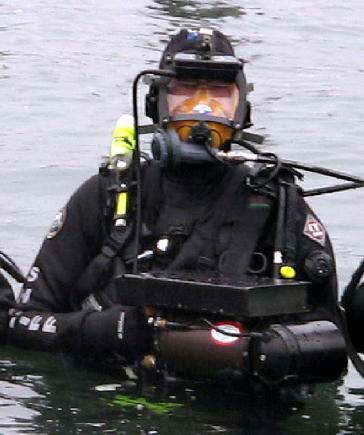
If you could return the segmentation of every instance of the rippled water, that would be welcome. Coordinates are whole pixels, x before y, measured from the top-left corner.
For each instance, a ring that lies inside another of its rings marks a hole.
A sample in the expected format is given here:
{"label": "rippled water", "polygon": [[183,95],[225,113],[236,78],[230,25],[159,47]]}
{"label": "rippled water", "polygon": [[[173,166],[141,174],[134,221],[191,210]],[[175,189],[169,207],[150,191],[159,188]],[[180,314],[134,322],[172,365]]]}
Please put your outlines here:
{"label": "rippled water", "polygon": [[[364,5],[362,1],[315,0],[278,2],[273,0],[221,1],[168,0],[98,1],[0,0],[0,152],[2,211],[0,222],[1,248],[14,257],[23,269],[28,268],[55,213],[81,181],[96,171],[102,154],[106,154],[115,120],[120,114],[131,112],[131,83],[136,73],[156,63],[162,45],[177,28],[202,24],[219,28],[232,38],[238,54],[247,60],[246,73],[256,87],[251,97],[254,110],[255,131],[267,137],[266,146],[283,156],[363,175],[364,99]],[[195,388],[163,387],[152,385],[123,384],[100,392],[94,387],[116,383],[114,377],[77,368],[65,360],[47,355],[3,348],[0,353],[0,434],[22,433],[53,434],[57,433],[200,434],[220,433],[235,434],[297,433],[344,434],[364,433],[364,383],[352,369],[342,385],[324,385],[300,408],[269,402],[253,402],[248,398],[225,395],[218,391]],[[359,189],[312,199],[311,203],[327,226],[336,249],[340,280],[343,285],[363,255],[364,190]],[[332,181],[307,175],[305,188]]]}

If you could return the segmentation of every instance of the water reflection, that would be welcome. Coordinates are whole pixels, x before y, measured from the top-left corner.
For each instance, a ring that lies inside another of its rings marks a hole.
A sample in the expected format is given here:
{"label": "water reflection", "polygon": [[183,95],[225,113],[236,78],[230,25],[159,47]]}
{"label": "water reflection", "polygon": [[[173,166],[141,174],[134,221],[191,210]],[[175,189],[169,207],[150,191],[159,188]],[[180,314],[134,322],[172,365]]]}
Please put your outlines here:
{"label": "water reflection", "polygon": [[217,1],[207,3],[203,1],[193,0],[171,0],[154,0],[154,4],[148,7],[153,13],[154,17],[158,14],[162,14],[173,19],[174,18],[185,19],[193,21],[198,21],[206,19],[219,19],[227,17],[239,17],[245,13],[243,8],[238,5],[232,5],[231,2]]}
{"label": "water reflection", "polygon": [[[60,3],[35,0],[28,4],[22,0],[0,1],[1,20],[0,79],[8,77],[0,91],[3,100],[1,150],[3,180],[2,247],[27,269],[54,213],[81,181],[97,168],[99,157],[108,144],[115,117],[128,110],[127,95],[132,77],[149,63],[156,65],[168,36],[182,27],[195,27],[201,24],[221,30],[232,38],[239,54],[251,61],[247,66],[248,79],[255,81],[256,92],[252,94],[256,127],[266,126],[280,155],[345,170],[359,174],[363,167],[362,138],[364,134],[362,121],[363,79],[362,59],[352,49],[364,47],[363,33],[352,27],[363,14],[363,1],[358,0],[345,4],[326,0],[306,3],[295,2],[220,0],[140,0],[133,3],[116,0],[85,2],[80,6],[73,0]],[[114,390],[96,391],[96,386],[120,382],[118,377],[79,368],[56,356],[0,348],[0,434],[86,433],[153,434],[296,434],[363,434],[364,410],[364,392],[358,379],[349,371],[350,386],[324,385],[300,407],[223,393],[218,389],[191,386],[184,388],[154,384],[121,383]],[[336,197],[318,198],[313,204],[320,217],[327,222],[338,253],[341,280],[345,283],[362,253],[363,194],[360,190]],[[171,407],[164,413],[163,403],[182,406]],[[335,213],[337,203],[346,214]]]}
{"label": "water reflection", "polygon": [[20,356],[18,349],[2,348],[0,354],[0,381],[2,404],[0,410],[7,417],[1,419],[0,428],[1,434],[7,427],[12,429],[12,433],[93,434],[108,432],[122,434],[172,434],[187,435],[226,433],[232,435],[255,434],[309,434],[338,433],[345,427],[345,433],[358,433],[364,410],[360,407],[351,408],[339,406],[343,400],[338,393],[336,385],[321,385],[312,397],[299,404],[280,400],[275,397],[254,397],[211,385],[162,382],[145,378],[143,382],[129,380],[123,381],[106,371],[96,371],[75,363],[68,357],[37,352],[23,352]]}
{"label": "water reflection", "polygon": [[[234,24],[229,20],[234,20],[240,18],[246,14],[246,10],[240,5],[236,3],[225,1],[214,1],[184,0],[153,0],[151,4],[147,5],[143,14],[147,16],[149,21],[154,20],[153,29],[149,30],[155,37],[147,41],[144,48],[148,48],[148,55],[153,53],[153,59],[147,59],[146,64],[152,64],[159,58],[161,51],[169,40],[169,36],[178,32],[179,29],[188,27],[195,28],[204,26],[223,31],[229,38],[234,46],[247,42],[249,39],[241,32],[234,34]],[[154,41],[158,38],[158,44]],[[223,27],[226,23],[226,29]]]}

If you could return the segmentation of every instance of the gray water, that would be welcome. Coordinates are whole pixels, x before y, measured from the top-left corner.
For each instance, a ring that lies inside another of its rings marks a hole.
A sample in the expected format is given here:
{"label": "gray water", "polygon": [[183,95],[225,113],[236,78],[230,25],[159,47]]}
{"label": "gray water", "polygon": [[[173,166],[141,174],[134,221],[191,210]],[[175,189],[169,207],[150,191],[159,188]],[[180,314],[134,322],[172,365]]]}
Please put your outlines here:
{"label": "gray water", "polygon": [[[114,123],[120,114],[131,112],[131,82],[138,71],[155,65],[167,36],[181,27],[210,26],[220,29],[232,38],[238,54],[247,60],[246,73],[256,90],[251,94],[255,127],[251,130],[266,136],[266,148],[286,157],[363,176],[364,98],[364,5],[362,0],[341,1],[333,0],[278,1],[274,0],[219,1],[167,0],[104,1],[0,0],[0,158],[2,211],[0,219],[1,248],[15,259],[24,270],[28,269],[54,216],[76,187],[97,170],[101,155],[107,154]],[[53,355],[6,348],[0,349],[0,434],[70,434],[76,433],[175,434],[355,434],[364,433],[364,382],[351,367],[343,382],[333,385],[323,385],[300,407],[228,394],[203,387],[124,383],[103,372],[87,371]],[[340,282],[343,287],[363,255],[364,189],[311,198],[310,202],[327,226],[336,252]],[[303,187],[320,186],[333,181],[308,174]]]}

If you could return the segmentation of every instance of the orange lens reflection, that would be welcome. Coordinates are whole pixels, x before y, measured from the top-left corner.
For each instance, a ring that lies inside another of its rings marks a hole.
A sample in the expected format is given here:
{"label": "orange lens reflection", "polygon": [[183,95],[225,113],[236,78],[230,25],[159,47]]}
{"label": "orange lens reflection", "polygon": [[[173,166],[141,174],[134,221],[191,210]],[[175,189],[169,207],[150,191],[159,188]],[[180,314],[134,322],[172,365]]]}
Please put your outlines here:
{"label": "orange lens reflection", "polygon": [[[231,139],[233,132],[233,128],[211,121],[206,122],[206,123],[210,130],[212,139],[211,146],[214,148],[219,149],[227,141]],[[174,121],[169,123],[168,127],[176,130],[181,140],[187,142],[191,134],[192,128],[198,124],[198,121],[194,121]]]}
{"label": "orange lens reflection", "polygon": [[203,80],[191,81],[172,79],[168,88],[167,100],[169,113],[170,116],[185,115],[199,115],[203,114],[218,117],[222,117],[228,120],[233,120],[239,101],[239,91],[236,84]]}

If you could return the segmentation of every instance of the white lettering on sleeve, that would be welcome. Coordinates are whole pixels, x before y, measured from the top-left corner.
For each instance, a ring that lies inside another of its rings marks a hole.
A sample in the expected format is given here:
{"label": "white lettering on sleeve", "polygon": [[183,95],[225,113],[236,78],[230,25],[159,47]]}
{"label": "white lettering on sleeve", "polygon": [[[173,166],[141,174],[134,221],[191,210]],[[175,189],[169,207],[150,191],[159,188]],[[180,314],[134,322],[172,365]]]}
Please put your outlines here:
{"label": "white lettering on sleeve", "polygon": [[56,318],[53,316],[51,316],[45,320],[42,330],[43,332],[52,333],[56,333]]}
{"label": "white lettering on sleeve", "polygon": [[24,326],[28,326],[30,322],[30,318],[29,318],[25,316],[21,316],[18,323]]}
{"label": "white lettering on sleeve", "polygon": [[32,289],[30,288],[26,288],[22,290],[19,296],[18,301],[19,303],[24,304],[28,303],[29,300],[32,292]]}
{"label": "white lettering on sleeve", "polygon": [[33,266],[30,270],[27,276],[27,280],[28,282],[32,282],[36,281],[39,275],[40,270],[39,267],[35,266]]}
{"label": "white lettering on sleeve", "polygon": [[125,313],[126,312],[121,312],[120,317],[117,324],[117,335],[118,339],[122,340],[123,339],[124,331]]}
{"label": "white lettering on sleeve", "polygon": [[41,317],[43,316],[36,315],[31,321],[28,328],[29,331],[38,331],[40,328],[40,324],[43,318]]}

